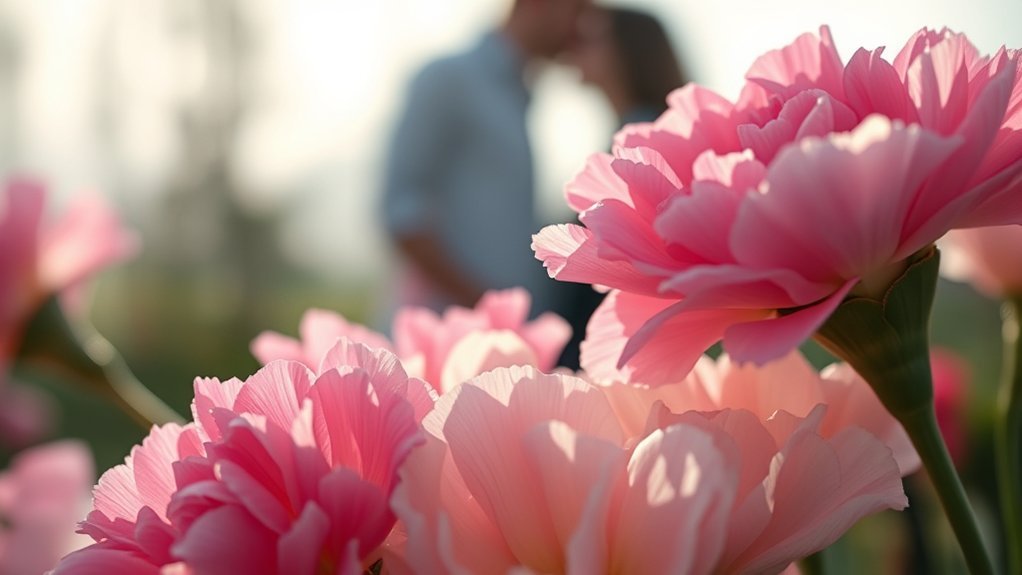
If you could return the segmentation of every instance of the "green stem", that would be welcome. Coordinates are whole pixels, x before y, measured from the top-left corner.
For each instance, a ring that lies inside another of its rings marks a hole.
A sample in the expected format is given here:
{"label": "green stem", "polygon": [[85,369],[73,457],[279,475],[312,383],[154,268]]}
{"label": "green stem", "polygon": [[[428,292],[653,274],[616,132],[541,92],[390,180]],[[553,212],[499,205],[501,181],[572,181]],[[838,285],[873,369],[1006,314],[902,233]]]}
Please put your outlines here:
{"label": "green stem", "polygon": [[995,573],[990,557],[984,546],[977,521],[972,511],[965,492],[940,433],[932,403],[916,410],[896,415],[908,434],[920,457],[940,500],[950,524],[960,545],[970,572],[974,575],[991,575]]}
{"label": "green stem", "polygon": [[151,426],[171,422],[180,423],[184,420],[136,378],[114,346],[93,328],[85,323],[73,328],[68,322],[54,296],[43,303],[25,328],[17,358],[24,364],[59,374],[110,400],[146,431]]}
{"label": "green stem", "polygon": [[798,562],[799,569],[803,575],[825,575],[827,572],[827,562],[825,556],[825,549],[804,558]]}
{"label": "green stem", "polygon": [[142,428],[148,430],[150,426],[168,423],[184,423],[183,418],[138,380],[114,346],[94,329],[84,338],[83,347],[89,358],[99,367],[109,389],[111,399]]}
{"label": "green stem", "polygon": [[933,484],[972,573],[979,575],[994,574],[993,564],[983,544],[977,523],[939,431],[935,414],[928,337],[929,318],[935,293],[939,269],[939,250],[928,247],[913,256],[901,276],[895,279],[881,299],[871,296],[848,296],[835,310],[815,335],[819,342],[847,362],[869,383],[885,407],[905,428]]}
{"label": "green stem", "polygon": [[1017,296],[1006,302],[1003,321],[1004,361],[1002,380],[997,399],[997,415],[995,427],[995,444],[999,490],[1010,573],[1022,573],[1022,340],[1019,336],[1019,314],[1022,310],[1022,297]]}

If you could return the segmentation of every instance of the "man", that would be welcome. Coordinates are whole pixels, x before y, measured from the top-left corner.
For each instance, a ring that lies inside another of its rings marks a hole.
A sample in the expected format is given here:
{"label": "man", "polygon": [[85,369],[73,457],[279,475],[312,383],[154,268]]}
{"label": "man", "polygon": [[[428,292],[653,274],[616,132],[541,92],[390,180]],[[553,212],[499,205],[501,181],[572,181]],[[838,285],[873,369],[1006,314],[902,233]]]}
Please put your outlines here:
{"label": "man", "polygon": [[587,0],[514,0],[503,26],[485,37],[471,51],[429,63],[411,83],[406,110],[398,124],[387,165],[384,198],[385,222],[395,244],[409,265],[401,282],[403,304],[412,303],[438,308],[454,303],[471,307],[486,289],[523,285],[535,292],[550,282],[530,251],[531,236],[536,230],[532,157],[525,124],[529,95],[526,77],[528,65],[556,56],[570,44]]}

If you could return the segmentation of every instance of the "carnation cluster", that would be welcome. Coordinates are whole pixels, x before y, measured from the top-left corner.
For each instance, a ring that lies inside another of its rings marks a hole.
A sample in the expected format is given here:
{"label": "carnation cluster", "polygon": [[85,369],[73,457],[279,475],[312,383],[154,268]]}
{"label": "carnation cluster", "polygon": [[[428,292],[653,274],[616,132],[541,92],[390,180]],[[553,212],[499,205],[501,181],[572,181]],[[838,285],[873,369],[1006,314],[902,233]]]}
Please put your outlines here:
{"label": "carnation cluster", "polygon": [[[926,464],[941,491],[942,443],[919,442],[918,409],[892,414],[885,384],[842,362],[817,371],[796,349],[849,302],[887,311],[895,288],[951,229],[1022,223],[1022,62],[1014,49],[983,56],[960,33],[921,30],[889,59],[883,48],[858,50],[843,62],[826,27],[758,58],[736,103],[694,84],[676,90],[658,121],[623,128],[610,154],[595,154],[565,192],[581,223],[547,227],[534,237],[535,253],[555,279],[591,284],[608,294],[588,326],[578,373],[556,367],[571,334],[567,322],[549,313],[530,320],[530,295],[520,288],[488,292],[474,308],[402,309],[386,336],[324,309],[307,311],[296,337],[265,331],[250,346],[263,367],[245,379],[195,378],[191,422],[155,426],[123,463],[103,473],[80,531],[93,542],[65,557],[53,572],[181,575],[246,574],[688,573],[697,574],[780,573],[835,542],[862,517],[909,505],[901,479]],[[1018,275],[997,270],[1008,253],[995,253],[959,274],[974,277],[991,292],[1017,291]],[[37,300],[42,281],[1,286],[7,301]],[[0,218],[36,211],[32,192],[19,190]],[[950,240],[962,249],[992,240],[957,232]],[[971,566],[979,565],[975,544],[959,533]],[[15,340],[0,330],[0,367]],[[706,350],[722,339],[724,352],[711,358]],[[921,388],[932,412],[930,379]],[[3,323],[22,309],[5,305]],[[0,265],[14,266],[17,254],[0,258]],[[899,328],[902,316],[881,316]]]}
{"label": "carnation cluster", "polygon": [[[65,558],[55,573],[98,572],[149,573],[357,573],[382,567],[393,573],[494,573],[522,567],[538,572],[639,572],[650,569],[705,573],[775,572],[831,543],[861,517],[883,509],[901,509],[907,504],[900,479],[919,465],[898,423],[884,413],[866,383],[840,365],[820,375],[796,353],[763,369],[704,359],[690,377],[655,389],[586,379],[585,374],[547,373],[522,358],[555,357],[566,339],[561,321],[550,316],[527,323],[528,295],[513,290],[488,294],[475,310],[453,308],[441,317],[420,309],[408,309],[397,321],[396,338],[417,343],[396,356],[388,339],[322,310],[305,315],[301,341],[264,333],[252,345],[266,366],[246,380],[196,379],[192,424],[157,427],[123,464],[103,474],[95,492],[95,507],[81,527],[96,543]],[[455,387],[443,383],[455,360],[465,378]],[[434,328],[406,333],[417,321]],[[409,374],[440,373],[432,382]],[[534,328],[545,325],[547,337],[534,338]]]}

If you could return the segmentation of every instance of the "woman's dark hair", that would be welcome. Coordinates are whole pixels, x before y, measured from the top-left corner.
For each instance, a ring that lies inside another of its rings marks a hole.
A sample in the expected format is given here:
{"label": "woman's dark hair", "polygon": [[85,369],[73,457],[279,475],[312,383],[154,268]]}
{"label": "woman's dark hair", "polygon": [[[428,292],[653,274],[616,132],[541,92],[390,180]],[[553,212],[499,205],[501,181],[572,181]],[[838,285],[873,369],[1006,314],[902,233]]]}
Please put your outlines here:
{"label": "woman's dark hair", "polygon": [[610,18],[612,35],[616,47],[624,78],[636,106],[655,110],[659,113],[667,109],[666,97],[673,90],[685,84],[687,80],[682,73],[680,65],[667,34],[657,19],[649,14],[631,9],[614,7],[606,9]]}

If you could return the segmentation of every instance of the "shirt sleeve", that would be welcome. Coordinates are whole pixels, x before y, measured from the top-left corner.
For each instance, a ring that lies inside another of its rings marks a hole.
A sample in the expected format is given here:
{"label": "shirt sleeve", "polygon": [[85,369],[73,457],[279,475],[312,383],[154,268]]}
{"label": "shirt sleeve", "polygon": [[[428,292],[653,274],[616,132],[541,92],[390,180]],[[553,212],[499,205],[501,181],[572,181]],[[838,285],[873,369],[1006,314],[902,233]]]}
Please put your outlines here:
{"label": "shirt sleeve", "polygon": [[453,135],[456,125],[452,97],[458,92],[453,86],[449,63],[439,62],[428,65],[416,75],[410,86],[405,108],[397,124],[387,158],[384,178],[383,209],[384,222],[390,234],[396,236],[430,230],[436,224],[435,211],[442,209],[442,197],[441,180],[443,171],[451,160]]}

